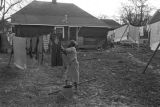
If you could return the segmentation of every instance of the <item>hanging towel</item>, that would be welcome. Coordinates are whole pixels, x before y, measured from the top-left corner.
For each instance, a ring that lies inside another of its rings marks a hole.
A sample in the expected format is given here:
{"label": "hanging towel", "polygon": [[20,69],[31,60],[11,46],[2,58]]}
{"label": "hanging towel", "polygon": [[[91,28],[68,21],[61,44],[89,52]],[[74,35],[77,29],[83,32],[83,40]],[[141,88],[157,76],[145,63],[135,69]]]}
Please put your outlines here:
{"label": "hanging towel", "polygon": [[26,69],[26,38],[23,38],[14,36],[13,38],[13,42],[14,54],[14,62],[15,66],[21,69]]}

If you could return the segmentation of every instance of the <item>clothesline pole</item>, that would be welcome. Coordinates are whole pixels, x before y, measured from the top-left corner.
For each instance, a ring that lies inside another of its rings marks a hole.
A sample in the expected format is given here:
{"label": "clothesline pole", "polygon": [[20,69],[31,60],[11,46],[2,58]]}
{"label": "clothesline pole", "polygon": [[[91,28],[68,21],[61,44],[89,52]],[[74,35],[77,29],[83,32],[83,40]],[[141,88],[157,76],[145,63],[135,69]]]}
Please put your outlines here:
{"label": "clothesline pole", "polygon": [[8,67],[10,65],[13,54],[13,41],[12,39],[11,48],[11,52],[8,64]]}
{"label": "clothesline pole", "polygon": [[130,26],[128,25],[124,31],[121,37],[120,41],[120,43],[122,39],[127,30],[127,28]]}
{"label": "clothesline pole", "polygon": [[13,54],[13,47],[11,50],[10,59],[9,57],[8,67],[10,65]]}
{"label": "clothesline pole", "polygon": [[145,74],[146,71],[153,58],[158,50],[160,46],[160,41],[158,45],[157,46],[157,47],[152,56],[148,62],[143,72],[141,73]]}

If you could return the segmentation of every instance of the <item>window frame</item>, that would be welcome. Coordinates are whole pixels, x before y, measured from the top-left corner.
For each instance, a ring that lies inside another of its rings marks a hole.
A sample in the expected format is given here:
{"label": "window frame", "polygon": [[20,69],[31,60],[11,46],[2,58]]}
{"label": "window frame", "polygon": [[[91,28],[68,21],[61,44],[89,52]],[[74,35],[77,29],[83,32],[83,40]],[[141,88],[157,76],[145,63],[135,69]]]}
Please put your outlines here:
{"label": "window frame", "polygon": [[62,28],[62,34],[63,32],[62,36],[63,40],[65,38],[64,35],[65,37],[64,32],[64,27],[58,27],[60,26],[56,27],[55,28],[57,32],[57,28]]}

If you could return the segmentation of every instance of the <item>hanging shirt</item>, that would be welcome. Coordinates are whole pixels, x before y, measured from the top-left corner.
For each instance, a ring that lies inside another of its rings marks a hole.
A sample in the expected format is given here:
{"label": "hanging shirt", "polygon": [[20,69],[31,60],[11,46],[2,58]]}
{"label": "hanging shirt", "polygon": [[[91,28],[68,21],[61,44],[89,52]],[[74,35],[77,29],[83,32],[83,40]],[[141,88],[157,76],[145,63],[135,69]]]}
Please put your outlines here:
{"label": "hanging shirt", "polygon": [[48,35],[44,35],[43,38],[43,46],[45,51],[48,50],[49,46],[48,48],[49,45],[50,37],[49,33]]}

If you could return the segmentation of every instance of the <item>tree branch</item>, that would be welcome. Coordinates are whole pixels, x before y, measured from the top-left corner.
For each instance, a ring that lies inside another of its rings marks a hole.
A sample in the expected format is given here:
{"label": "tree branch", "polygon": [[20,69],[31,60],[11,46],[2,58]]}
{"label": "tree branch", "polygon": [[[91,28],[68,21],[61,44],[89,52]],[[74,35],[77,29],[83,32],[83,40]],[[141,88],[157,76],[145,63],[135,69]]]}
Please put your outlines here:
{"label": "tree branch", "polygon": [[12,17],[8,17],[3,20],[6,21]]}
{"label": "tree branch", "polygon": [[22,2],[22,0],[18,0],[18,1],[10,5],[7,9],[3,14],[3,17],[7,12],[8,14],[8,12],[12,7],[21,2]]}

